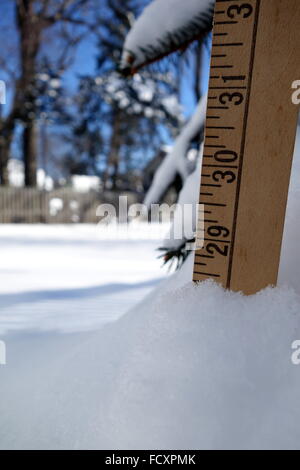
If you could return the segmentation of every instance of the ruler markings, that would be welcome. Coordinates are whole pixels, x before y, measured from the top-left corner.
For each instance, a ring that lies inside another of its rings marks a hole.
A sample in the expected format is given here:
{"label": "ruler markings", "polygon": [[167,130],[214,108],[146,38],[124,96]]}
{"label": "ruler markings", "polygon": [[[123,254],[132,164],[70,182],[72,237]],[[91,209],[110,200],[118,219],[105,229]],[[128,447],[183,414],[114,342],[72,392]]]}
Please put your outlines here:
{"label": "ruler markings", "polygon": [[229,130],[235,130],[235,127],[231,126],[206,126],[207,129],[214,129]]}
{"label": "ruler markings", "polygon": [[228,81],[235,81],[233,80],[239,81],[243,81],[247,78],[246,77],[245,75],[241,75],[237,76],[223,76],[222,78],[225,83]]}
{"label": "ruler markings", "polygon": [[225,168],[232,169],[238,169],[238,166],[226,165],[217,165],[207,164],[202,165],[205,167],[220,168],[222,168],[227,169]]}
{"label": "ruler markings", "polygon": [[[237,90],[241,89],[245,90],[248,88],[245,86],[215,86],[211,86],[210,89],[215,90]],[[216,98],[218,98],[217,96]]]}
{"label": "ruler markings", "polygon": [[[217,153],[211,154],[204,154],[203,158],[215,158],[216,164],[203,163],[201,188],[213,188],[217,188],[225,203],[203,201],[203,197],[216,198],[216,191],[212,189],[212,193],[200,192],[200,202],[205,208],[199,210],[199,215],[210,213],[210,217],[206,216],[204,220],[205,228],[197,231],[201,240],[206,245],[195,253],[195,260],[204,259],[210,260],[204,273],[196,267],[208,264],[195,261],[194,275],[202,277],[221,278],[225,275],[223,268],[227,271],[226,287],[231,288],[231,281],[239,207],[239,203],[249,112],[258,28],[258,21],[260,10],[261,0],[251,0],[245,6],[251,8],[251,20],[247,20],[248,16],[240,16],[238,21],[215,21],[214,38],[225,36],[231,37],[228,42],[213,41],[212,59],[228,59],[226,64],[213,61],[211,70],[235,69],[234,61],[238,59],[237,54],[233,52],[237,47],[246,48],[245,52],[247,59],[247,75],[244,70],[238,70],[236,74],[231,72],[231,76],[211,73],[209,91],[214,91],[216,95],[209,93],[208,100],[220,100],[220,105],[208,106],[207,109],[228,111],[232,108],[233,114],[208,115],[205,128],[206,132],[204,148],[215,149]],[[227,142],[235,142],[240,128],[232,125],[212,126],[207,124],[213,119],[222,119],[226,125],[226,118],[232,115],[241,123],[241,139],[239,139],[239,153]],[[242,29],[237,33],[231,28],[228,33],[218,29],[219,25],[231,25],[240,23],[241,28],[244,18],[248,28],[244,34]],[[228,10],[237,3],[232,0],[216,0],[229,4]],[[227,48],[227,53],[221,54],[216,53],[216,48]],[[219,130],[221,135],[206,135],[211,130]],[[215,143],[221,138],[226,139],[227,145]],[[233,131],[233,133],[222,134],[221,130]],[[209,168],[212,172],[211,174],[205,173],[204,168]],[[239,111],[235,106],[243,104],[243,108]],[[204,183],[204,178],[209,178],[211,183]],[[224,264],[218,257],[222,255],[224,256]],[[220,80],[220,85],[213,85],[216,80]],[[226,14],[225,9],[216,14]],[[234,81],[245,82],[234,85]],[[204,210],[208,207],[212,207],[211,211]],[[204,254],[199,254],[204,250],[209,250]],[[212,184],[214,180],[221,184]],[[247,35],[252,38],[246,40]],[[203,216],[199,222],[203,223]],[[209,140],[214,140],[210,145]],[[232,210],[233,218],[230,216]],[[199,233],[203,233],[203,238]]]}
{"label": "ruler markings", "polygon": [[204,275],[204,276],[215,277],[217,278],[221,277],[221,276],[217,274],[207,273],[200,272],[194,271],[195,274]]}
{"label": "ruler markings", "polygon": [[207,144],[203,146],[206,148],[220,148],[224,149],[227,147],[224,145],[213,145]]}
{"label": "ruler markings", "polygon": [[220,21],[213,23],[216,25],[227,25],[227,24],[229,25],[238,24],[238,21]]}
{"label": "ruler markings", "polygon": [[204,241],[206,241],[220,243],[230,244],[231,243],[230,239],[229,241],[225,240],[212,239],[208,238],[204,238]]}
{"label": "ruler markings", "polygon": [[214,69],[231,69],[234,67],[231,65],[212,65],[211,68]]}
{"label": "ruler markings", "polygon": [[230,107],[218,106],[208,106],[208,109],[216,109],[214,110],[218,109],[223,110],[228,110],[229,108]]}
{"label": "ruler markings", "polygon": [[235,205],[234,210],[233,224],[232,229],[232,242],[230,250],[228,271],[227,284],[227,288],[230,288],[232,272],[234,249],[236,236],[237,220],[239,205],[239,198],[241,187],[241,183],[243,164],[245,148],[247,128],[248,119],[249,111],[251,90],[253,73],[255,54],[256,49],[257,37],[259,14],[261,4],[261,0],[257,0],[256,5],[255,17],[254,21],[252,41],[252,46],[249,70],[248,87],[248,92],[246,98],[245,110],[243,126],[242,139],[240,154],[240,159],[238,171]]}
{"label": "ruler markings", "polygon": [[202,184],[203,187],[222,187],[222,185],[218,184]]}
{"label": "ruler markings", "polygon": [[[226,204],[216,203],[201,202],[201,204],[205,205],[206,206],[220,207],[224,207],[228,206]],[[200,194],[201,196],[201,193]]]}
{"label": "ruler markings", "polygon": [[237,47],[242,46],[245,44],[243,43],[215,43],[214,42],[213,47]]}

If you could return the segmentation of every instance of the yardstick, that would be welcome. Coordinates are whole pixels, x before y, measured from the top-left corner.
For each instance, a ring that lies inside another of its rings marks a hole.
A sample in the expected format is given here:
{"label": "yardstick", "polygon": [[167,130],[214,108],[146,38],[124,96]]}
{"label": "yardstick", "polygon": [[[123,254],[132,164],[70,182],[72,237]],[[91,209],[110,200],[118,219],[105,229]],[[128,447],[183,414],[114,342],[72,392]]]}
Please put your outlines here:
{"label": "yardstick", "polygon": [[203,247],[195,252],[193,281],[200,281],[211,278],[232,290],[252,294],[269,285],[276,285],[278,272],[298,114],[299,109],[292,101],[292,83],[300,77],[300,0],[216,0],[204,149],[200,196],[200,215],[205,218],[201,236]]}

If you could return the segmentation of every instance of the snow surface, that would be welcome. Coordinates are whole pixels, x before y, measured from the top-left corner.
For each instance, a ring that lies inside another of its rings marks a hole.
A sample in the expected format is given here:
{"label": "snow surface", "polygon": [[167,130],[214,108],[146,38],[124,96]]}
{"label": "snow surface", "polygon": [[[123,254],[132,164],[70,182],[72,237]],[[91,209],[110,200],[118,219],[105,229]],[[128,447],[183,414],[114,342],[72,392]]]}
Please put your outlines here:
{"label": "snow surface", "polygon": [[[279,287],[266,289],[254,296],[246,297],[238,293],[228,292],[210,281],[195,286],[190,282],[192,270],[192,256],[188,259],[181,270],[165,281],[143,301],[120,319],[95,332],[66,335],[35,334],[7,337],[8,365],[0,368],[1,381],[0,398],[0,448],[137,449],[300,449],[300,409],[299,405],[300,367],[292,364],[292,343],[300,338],[300,251],[298,245],[300,223],[299,144],[298,140],[286,224]],[[140,251],[138,258],[142,264],[147,265]],[[124,269],[124,275],[132,268],[128,265]]]}
{"label": "snow surface", "polygon": [[291,343],[300,336],[300,296],[288,287],[266,290],[256,296],[246,298],[239,294],[225,292],[215,284],[207,282],[197,286],[184,282],[191,277],[191,258],[182,271],[157,290],[155,297],[151,295],[140,305],[119,320],[96,333],[51,337],[43,335],[22,337],[17,341],[8,342],[9,365],[1,369],[0,432],[0,448],[67,448],[142,449],[299,448],[300,436],[300,409],[298,405],[300,380],[300,368],[291,364]]}
{"label": "snow surface", "polygon": [[147,224],[140,224],[139,233],[134,226],[126,230],[122,226],[119,230],[90,225],[26,225],[0,225],[1,266],[0,271],[0,337],[7,333],[25,331],[52,331],[67,332],[92,330],[118,318],[150,292],[165,275],[165,271],[161,269],[161,262],[157,258],[156,248],[160,237],[164,234],[166,226],[149,228]]}

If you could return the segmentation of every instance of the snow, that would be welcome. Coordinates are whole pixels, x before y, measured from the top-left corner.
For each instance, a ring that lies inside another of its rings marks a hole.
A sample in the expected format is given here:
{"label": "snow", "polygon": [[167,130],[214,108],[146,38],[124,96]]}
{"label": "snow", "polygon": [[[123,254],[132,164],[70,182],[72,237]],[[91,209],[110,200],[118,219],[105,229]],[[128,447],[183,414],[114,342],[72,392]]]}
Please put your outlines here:
{"label": "snow", "polygon": [[50,78],[50,76],[46,73],[39,73],[41,74],[37,74],[37,78],[41,80],[42,81],[43,81],[47,82]]}
{"label": "snow", "polygon": [[0,80],[0,105],[5,105],[6,103],[6,85],[4,81],[2,80]]}
{"label": "snow", "polygon": [[176,116],[181,116],[182,112],[182,107],[178,101],[177,97],[174,95],[171,95],[167,96],[162,99],[162,103],[164,106],[168,111],[170,115]]}
{"label": "snow", "polygon": [[[169,230],[163,242],[162,247],[172,249],[177,249],[186,241],[192,240],[195,236],[197,220],[200,225],[198,206],[198,202],[200,190],[200,180],[203,150],[203,146],[202,144],[199,154],[195,170],[192,172],[186,180],[184,185],[179,195],[173,220]],[[183,226],[185,230],[181,230]],[[182,234],[181,237],[178,235]]]}
{"label": "snow", "polygon": [[[69,335],[39,334],[7,335],[7,365],[0,368],[0,444],[0,448],[70,449],[300,449],[300,409],[299,404],[300,368],[292,363],[293,346],[300,338],[300,254],[298,243],[300,225],[299,142],[298,138],[288,209],[278,287],[266,289],[254,296],[245,297],[241,294],[229,292],[211,282],[191,284],[192,256],[188,259],[181,270],[163,282],[140,303],[116,321],[96,331]],[[52,240],[61,247],[55,259],[48,236],[39,244],[41,233],[23,233],[21,240],[37,250],[35,259],[24,257],[24,246],[19,250],[11,228],[1,227],[2,239],[6,277],[11,272],[10,290],[16,294],[20,291],[15,279],[35,286],[53,282],[73,284],[75,291],[86,284],[91,285],[91,279],[103,264],[96,284],[115,282],[117,274],[126,283],[156,278],[151,271],[152,256],[143,244],[133,243],[131,254],[125,259],[124,245],[107,240],[101,248],[90,233],[81,228],[73,241],[70,234],[62,236],[53,228]],[[91,304],[90,293],[83,299],[74,299],[67,313],[65,305],[59,313],[66,318],[79,301],[86,316]],[[95,318],[114,308],[114,303],[103,305],[101,296],[94,310]],[[31,281],[29,273],[14,278],[18,269],[28,269],[28,261],[39,267]],[[47,272],[51,269],[52,280],[43,281],[43,256],[49,257]],[[22,322],[23,312],[13,318],[15,323]],[[8,261],[8,247],[14,254],[14,261]],[[120,305],[127,295],[118,291]],[[76,259],[83,257],[77,266]],[[60,256],[67,256],[62,262]]]}
{"label": "snow", "polygon": [[[8,161],[8,172],[9,182],[10,186],[17,187],[24,187],[24,163],[21,161],[13,158]],[[52,190],[54,185],[53,179],[48,175],[45,172],[41,167],[37,171],[37,184],[38,188],[48,190]]]}
{"label": "snow", "polygon": [[186,156],[192,139],[199,133],[204,126],[206,114],[207,99],[207,95],[204,95],[199,102],[195,111],[191,118],[186,124],[176,139],[173,148],[166,156],[156,172],[152,183],[146,195],[144,202],[148,208],[153,204],[160,202],[160,199],[170,185],[174,180],[177,173],[180,174],[184,182],[188,177],[190,172],[189,167],[190,162]]}
{"label": "snow", "polygon": [[[145,9],[142,14],[137,20],[128,34],[124,46],[124,51],[122,59],[121,68],[127,68],[129,65],[134,69],[138,68],[150,59],[157,58],[163,42],[165,48],[168,48],[169,36],[176,42],[176,36],[181,29],[185,28],[185,41],[194,39],[195,33],[195,22],[198,23],[197,33],[207,31],[212,21],[212,16],[215,0],[189,0],[185,2],[181,0],[153,0]],[[164,54],[171,51],[164,50]]]}
{"label": "snow", "polygon": [[38,188],[43,189],[44,189],[47,191],[51,191],[54,187],[54,182],[52,178],[48,175],[46,173],[44,169],[40,168],[37,171],[37,184]]}
{"label": "snow", "polygon": [[104,100],[110,103],[114,102],[117,106],[130,114],[139,114],[143,113],[149,119],[156,118],[160,119],[164,117],[171,118],[178,123],[183,122],[183,110],[178,100],[178,97],[173,93],[166,95],[165,85],[170,86],[174,89],[175,82],[173,76],[167,73],[163,74],[157,72],[153,78],[149,73],[145,72],[142,74],[135,74],[131,81],[124,82],[124,78],[120,76],[117,72],[109,72],[107,75],[95,78],[96,89]]}
{"label": "snow", "polygon": [[[161,228],[162,232],[157,229],[150,230],[145,223],[138,232],[136,228],[127,230],[121,227],[118,231],[91,225],[54,226],[32,225],[1,225],[0,230],[1,262],[0,275],[0,338],[7,333],[29,331],[51,331],[68,332],[92,330],[118,318],[145,296],[165,275],[155,251],[159,238],[166,229]],[[133,235],[139,232],[139,240]]]}
{"label": "snow", "polygon": [[49,85],[53,88],[57,89],[61,87],[61,80],[59,79],[54,78],[49,81]]}
{"label": "snow", "polygon": [[9,160],[8,165],[8,173],[9,183],[11,186],[18,187],[22,187],[24,184],[24,165],[22,161],[13,158]]}
{"label": "snow", "polygon": [[208,282],[195,286],[189,283],[192,267],[190,259],[182,271],[161,285],[156,292],[118,321],[95,333],[54,337],[38,336],[21,337],[18,341],[8,341],[8,366],[1,368],[0,433],[0,448],[133,449],[194,449],[299,448],[300,436],[300,410],[298,404],[300,380],[300,369],[291,363],[292,342],[300,336],[300,297],[290,287],[270,288],[255,296],[246,298],[239,294],[225,292],[215,284]]}
{"label": "snow", "polygon": [[99,177],[90,175],[72,175],[71,179],[74,190],[82,193],[86,193],[90,191],[91,190],[99,190],[101,186],[101,180]]}
{"label": "snow", "polygon": [[63,199],[56,197],[49,199],[49,211],[51,216],[55,216],[62,210],[64,206],[64,202]]}

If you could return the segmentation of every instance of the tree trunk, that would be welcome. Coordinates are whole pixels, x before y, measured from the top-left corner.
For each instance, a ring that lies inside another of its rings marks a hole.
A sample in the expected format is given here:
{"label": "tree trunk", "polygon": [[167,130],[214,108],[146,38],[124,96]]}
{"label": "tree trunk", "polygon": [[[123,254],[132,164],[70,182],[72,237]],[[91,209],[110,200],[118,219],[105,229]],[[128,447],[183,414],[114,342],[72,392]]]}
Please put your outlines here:
{"label": "tree trunk", "polygon": [[1,144],[0,142],[0,184],[3,186],[7,186],[9,185],[8,166],[7,168],[9,156],[9,149],[5,143]]}
{"label": "tree trunk", "polygon": [[25,187],[35,187],[37,182],[36,175],[37,170],[36,153],[36,139],[35,126],[33,121],[29,121],[24,127],[23,134],[23,151],[25,170]]}
{"label": "tree trunk", "polygon": [[16,13],[17,23],[20,35],[20,39],[21,49],[20,53],[21,59],[21,71],[22,71],[20,83],[23,105],[27,105],[27,111],[23,112],[22,116],[23,126],[23,157],[25,172],[25,186],[33,187],[36,186],[36,144],[34,118],[29,114],[35,114],[34,96],[32,90],[35,85],[35,67],[36,59],[40,45],[41,35],[40,24],[35,22],[34,4],[33,0],[20,0],[16,5]]}
{"label": "tree trunk", "polygon": [[109,153],[107,161],[107,167],[105,172],[103,178],[104,187],[107,187],[107,183],[109,179],[111,179],[112,185],[112,189],[117,189],[117,181],[119,173],[119,169],[120,149],[122,144],[121,125],[122,120],[121,113],[118,111],[115,112],[112,128],[112,133]]}
{"label": "tree trunk", "polygon": [[6,122],[0,125],[0,184],[3,186],[9,186],[8,163],[10,156],[10,149],[14,131],[14,120],[9,118],[8,118]]}

